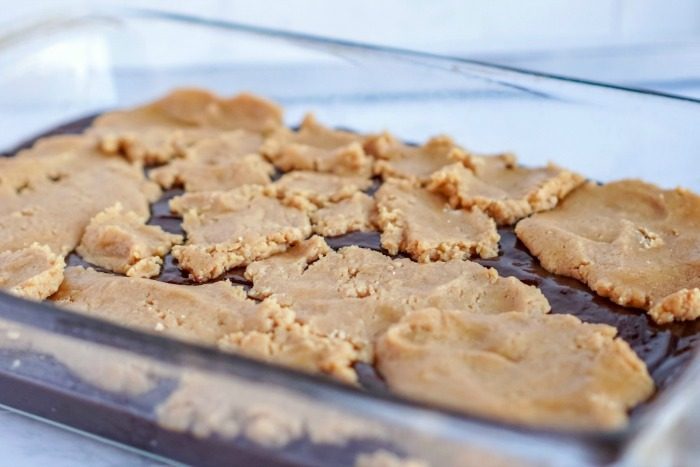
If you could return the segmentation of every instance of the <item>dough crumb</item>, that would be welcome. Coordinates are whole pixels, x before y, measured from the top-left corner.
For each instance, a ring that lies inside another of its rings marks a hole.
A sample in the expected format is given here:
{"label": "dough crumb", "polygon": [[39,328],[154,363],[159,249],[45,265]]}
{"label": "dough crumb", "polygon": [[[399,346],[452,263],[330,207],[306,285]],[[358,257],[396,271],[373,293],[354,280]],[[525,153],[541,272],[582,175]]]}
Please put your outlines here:
{"label": "dough crumb", "polygon": [[324,207],[312,212],[310,216],[314,232],[320,235],[327,236],[337,236],[346,234],[352,232],[361,231],[365,232],[374,230],[371,219],[374,208],[375,202],[373,198],[365,193],[357,192],[351,197],[336,203],[329,204]]}
{"label": "dough crumb", "polygon": [[449,310],[425,309],[406,314],[401,322],[391,327],[377,342],[377,367],[392,389],[406,396],[505,421],[538,426],[575,429],[615,429],[627,424],[627,410],[652,395],[654,384],[643,363],[623,340],[616,337],[615,327],[599,324],[587,324],[570,315],[550,315],[514,313],[492,314],[466,314]]}
{"label": "dough crumb", "polygon": [[282,204],[279,200],[265,195],[262,186],[247,185],[240,188],[228,191],[192,193],[183,195],[171,200],[170,206],[173,211],[183,216],[183,228],[187,234],[187,245],[175,246],[172,252],[180,267],[188,272],[195,281],[202,282],[218,277],[228,270],[284,251],[291,246],[311,235],[311,226],[308,216],[304,211]]}
{"label": "dough crumb", "polygon": [[431,175],[428,187],[431,191],[443,194],[448,197],[453,206],[467,208],[475,207],[484,211],[496,220],[499,225],[510,225],[533,213],[551,209],[574,189],[584,182],[584,177],[551,164],[546,167],[533,169],[518,166],[515,157],[509,154],[499,156],[473,156],[465,158],[462,162],[450,165]]}
{"label": "dough crumb", "polygon": [[157,226],[146,225],[144,216],[140,216],[132,211],[125,211],[119,202],[113,206],[97,214],[90,222],[87,227],[80,243],[77,248],[77,252],[88,262],[97,266],[132,277],[153,277],[159,275],[164,255],[168,253],[173,245],[182,243],[182,236],[168,233]]}
{"label": "dough crumb", "polygon": [[363,360],[371,360],[373,339],[409,310],[429,306],[461,310],[472,313],[498,313],[513,311],[535,314],[549,312],[549,304],[540,291],[513,278],[500,277],[494,269],[485,268],[473,262],[457,260],[420,264],[407,259],[392,259],[378,252],[358,247],[345,247],[334,253],[323,239],[315,236],[283,253],[249,265],[244,275],[254,283],[249,295],[258,299],[272,298],[282,305],[294,309],[299,320],[307,325],[313,332],[328,336],[337,335],[349,340],[359,349]]}
{"label": "dough crumb", "polygon": [[624,180],[599,186],[591,182],[576,190],[554,210],[534,215],[518,223],[515,230],[518,237],[548,271],[578,279],[600,295],[609,298],[619,305],[645,309],[657,323],[666,323],[676,320],[692,320],[700,316],[700,264],[697,246],[700,242],[700,196],[684,190],[666,190],[638,180]]}
{"label": "dough crumb", "polygon": [[311,113],[304,118],[299,131],[294,132],[285,128],[280,128],[271,135],[265,142],[261,150],[277,168],[283,171],[301,170],[336,173],[341,174],[370,175],[372,168],[373,158],[364,152],[363,144],[366,138],[361,135],[345,131],[333,130],[321,125]]}
{"label": "dough crumb", "polygon": [[254,95],[243,93],[229,99],[222,98],[203,90],[183,88],[174,91],[158,101],[133,109],[106,113],[97,118],[87,133],[98,138],[101,150],[108,154],[120,154],[132,161],[139,161],[149,165],[165,163],[174,158],[185,156],[186,149],[202,138],[214,135],[221,131],[240,129],[265,134],[282,126],[282,110],[276,104]]}
{"label": "dough crumb", "polygon": [[475,255],[485,258],[497,256],[499,237],[494,221],[478,209],[468,210],[452,209],[444,198],[412,184],[405,180],[391,179],[383,184],[375,196],[377,206],[376,223],[382,232],[381,239],[382,246],[391,256],[403,252],[420,262],[442,261],[454,259],[466,259]]}
{"label": "dough crumb", "polygon": [[57,291],[62,281],[65,264],[63,257],[55,254],[45,245],[34,243],[28,247],[14,251],[0,252],[0,289],[17,296],[35,300],[42,300],[50,296]]}
{"label": "dough crumb", "polygon": [[175,186],[182,187],[189,192],[227,190],[237,188],[246,184],[255,184],[264,185],[270,183],[275,168],[256,152],[262,143],[260,134],[238,130],[199,140],[190,147],[184,150],[184,158],[172,161],[168,164],[150,171],[149,177],[167,190]]}
{"label": "dough crumb", "polygon": [[427,182],[431,174],[445,166],[466,157],[467,153],[456,145],[449,136],[437,136],[430,139],[422,146],[413,146],[401,143],[389,135],[385,134],[376,137],[368,143],[374,155],[378,158],[374,167],[374,173],[382,176],[384,180],[391,178],[398,178],[405,179],[415,184],[423,184]]}
{"label": "dough crumb", "polygon": [[243,432],[247,438],[259,445],[269,448],[278,449],[303,436],[304,432],[304,425],[300,419],[289,417],[285,414],[266,406],[260,405],[248,408],[245,412],[243,425],[245,426]]}

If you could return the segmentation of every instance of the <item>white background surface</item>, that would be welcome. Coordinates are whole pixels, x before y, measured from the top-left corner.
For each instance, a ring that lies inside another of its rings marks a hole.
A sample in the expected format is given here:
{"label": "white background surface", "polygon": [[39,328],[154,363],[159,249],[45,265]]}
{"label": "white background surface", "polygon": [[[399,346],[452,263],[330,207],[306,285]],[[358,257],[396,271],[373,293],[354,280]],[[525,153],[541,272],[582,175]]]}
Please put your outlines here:
{"label": "white background surface", "polygon": [[[538,1],[499,0],[488,2],[449,0],[438,1],[358,0],[350,2],[331,2],[307,0],[278,1],[208,0],[177,2],[162,0],[146,2],[125,1],[120,4],[175,8],[179,11],[366,42],[371,42],[469,57],[553,73],[646,88],[700,98],[700,0],[622,0],[594,1],[582,0]],[[0,409],[0,465],[68,466],[79,465],[111,466],[132,465],[154,465],[154,461],[41,423]],[[34,14],[54,14],[66,9],[65,2],[0,0],[0,34],[20,25]],[[216,50],[184,51],[199,54],[215,54]],[[69,2],[78,6],[83,2]]]}
{"label": "white background surface", "polygon": [[[700,97],[700,0],[494,0],[486,2],[473,0],[356,0],[349,2],[314,0],[271,1],[267,0],[183,0],[120,1],[106,0],[51,1],[47,0],[0,0],[0,31],[15,27],[36,13],[57,14],[82,5],[120,5],[162,8],[205,16],[341,38],[469,57],[594,80],[611,82]],[[171,54],[196,53],[206,60],[217,53],[216,46],[208,50],[173,50]],[[167,63],[168,55],[164,54],[157,59]]]}

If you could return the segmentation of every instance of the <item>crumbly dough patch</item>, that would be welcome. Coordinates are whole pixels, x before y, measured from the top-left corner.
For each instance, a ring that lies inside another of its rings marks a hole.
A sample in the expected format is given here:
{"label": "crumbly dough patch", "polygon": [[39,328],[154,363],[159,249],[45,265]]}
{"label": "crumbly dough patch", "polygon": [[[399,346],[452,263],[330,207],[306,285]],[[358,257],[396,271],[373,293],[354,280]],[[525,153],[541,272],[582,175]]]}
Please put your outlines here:
{"label": "crumbly dough patch", "polygon": [[77,252],[88,262],[97,266],[132,277],[153,277],[159,274],[163,262],[163,258],[170,250],[173,245],[182,243],[183,239],[181,235],[171,234],[162,230],[159,226],[146,225],[146,218],[132,211],[125,211],[122,204],[118,203],[113,206],[97,214],[90,222],[86,228],[81,241],[77,248]]}
{"label": "crumbly dough patch", "polygon": [[63,272],[65,265],[63,257],[55,254],[45,245],[35,243],[21,250],[0,252],[0,289],[21,297],[36,300],[42,300],[48,297],[58,290],[59,286],[63,280]]}
{"label": "crumbly dough patch", "polygon": [[170,206],[173,211],[183,216],[183,228],[187,234],[187,245],[173,247],[173,256],[178,260],[180,267],[189,272],[196,281],[202,282],[217,277],[229,269],[271,256],[308,237],[311,233],[311,225],[307,214],[302,210],[283,204],[275,198],[265,195],[262,186],[247,185],[235,190],[186,194],[171,200]]}
{"label": "crumbly dough patch", "polygon": [[616,329],[608,325],[583,323],[572,315],[528,315],[521,313],[483,314],[466,314],[449,310],[425,309],[407,314],[401,322],[391,327],[377,342],[377,367],[392,389],[407,396],[466,411],[517,423],[558,428],[605,429],[619,428],[627,422],[627,410],[653,394],[654,385],[643,363],[623,340],[615,337]]}
{"label": "crumbly dough patch", "polygon": [[533,213],[551,209],[574,189],[584,182],[584,177],[551,164],[542,168],[526,168],[518,165],[514,155],[501,155],[499,156],[469,156],[461,162],[450,165],[433,174],[428,185],[430,190],[446,195],[453,206],[468,208],[476,207],[486,212],[497,221],[499,225],[509,225]]}
{"label": "crumbly dough patch", "polygon": [[386,427],[380,423],[369,421],[351,410],[339,409],[329,402],[322,411],[318,411],[318,399],[263,382],[255,382],[190,371],[183,372],[178,386],[168,398],[157,407],[155,413],[158,423],[169,430],[192,433],[196,438],[206,438],[215,435],[226,440],[241,436],[263,447],[279,449],[291,442],[304,438],[312,443],[330,446],[345,446],[352,441],[371,440],[375,442],[389,439]]}
{"label": "crumbly dough patch", "polygon": [[444,198],[414,185],[406,180],[391,179],[383,184],[375,195],[377,209],[375,221],[382,232],[381,239],[382,247],[393,255],[403,252],[420,262],[442,261],[454,259],[465,259],[475,255],[487,258],[497,256],[499,237],[494,221],[478,209],[465,210],[459,209],[452,209]]}
{"label": "crumbly dough patch", "polygon": [[378,252],[358,247],[345,247],[336,252],[332,251],[321,237],[315,236],[284,253],[248,265],[245,275],[254,284],[249,294],[257,299],[273,298],[279,303],[293,308],[301,322],[305,323],[316,333],[346,337],[361,350],[364,358],[371,359],[373,339],[409,310],[429,306],[479,313],[497,313],[513,311],[535,314],[549,312],[549,304],[539,290],[516,279],[500,277],[494,269],[485,268],[473,262],[457,260],[437,263],[418,264],[408,259],[392,259]]}
{"label": "crumbly dough patch", "polygon": [[0,191],[0,251],[21,249],[36,243],[47,245],[55,254],[66,255],[75,248],[91,218],[102,210],[119,202],[127,209],[143,216],[149,215],[149,203],[154,201],[161,195],[157,185],[146,180],[140,167],[130,165],[121,159],[101,155],[95,148],[95,143],[92,138],[80,136],[58,136],[44,139],[18,156],[3,160],[4,169],[9,168],[13,175],[4,179],[8,185],[21,188]]}
{"label": "crumbly dough patch", "polygon": [[241,129],[266,134],[280,127],[282,123],[282,111],[279,106],[262,98],[249,94],[240,94],[228,100],[202,90],[185,88],[177,90],[155,102],[129,110],[111,112],[98,116],[88,133],[99,138],[101,150],[109,154],[121,154],[130,160],[153,164],[164,163],[173,158],[185,156],[186,149],[201,138],[215,135],[220,131]]}
{"label": "crumbly dough patch", "polygon": [[590,182],[571,194],[555,210],[534,215],[521,221],[516,227],[517,236],[548,271],[575,278],[583,282],[600,295],[609,298],[620,305],[646,309],[657,323],[666,323],[676,320],[694,320],[700,315],[700,196],[682,189],[666,190],[638,180],[626,180],[599,186]]}
{"label": "crumbly dough patch", "polygon": [[246,184],[255,184],[264,185],[270,183],[275,168],[256,152],[262,143],[262,138],[259,134],[242,130],[238,130],[199,140],[190,147],[184,150],[184,158],[175,160],[166,165],[150,170],[149,177],[164,188],[170,188],[181,185],[187,192],[226,190],[233,189]]}
{"label": "crumbly dough patch", "polygon": [[253,357],[310,372],[324,373],[346,382],[354,382],[358,379],[352,365],[359,359],[358,352],[349,341],[334,335],[324,335],[316,333],[307,325],[298,320],[295,312],[290,308],[281,306],[271,298],[260,303],[255,315],[247,321],[243,331],[229,334],[218,342],[220,349],[239,352]]}
{"label": "crumbly dough patch", "polygon": [[445,166],[466,157],[467,153],[456,145],[452,139],[446,136],[437,136],[430,139],[422,146],[411,146],[401,142],[386,134],[374,138],[367,143],[371,151],[377,158],[374,168],[375,174],[381,175],[384,180],[391,178],[401,178],[417,184],[422,184],[428,181],[431,174]]}
{"label": "crumbly dough patch", "polygon": [[285,204],[311,212],[317,209],[349,198],[361,191],[368,189],[372,184],[371,179],[363,176],[341,175],[298,170],[287,173],[274,183],[266,188],[266,194],[279,198]]}
{"label": "crumbly dough patch", "polygon": [[374,230],[373,224],[371,220],[375,204],[374,198],[364,193],[358,192],[350,197],[339,202],[328,204],[327,206],[311,212],[310,216],[313,227],[313,231],[317,234],[325,236],[337,236],[352,232],[361,231],[370,231]]}
{"label": "crumbly dough patch", "polygon": [[349,132],[330,129],[320,124],[312,114],[308,114],[302,122],[299,131],[295,132],[283,127],[276,130],[265,142],[261,150],[275,166],[284,171],[297,170],[304,170],[342,174],[354,174],[369,175],[372,170],[373,158],[364,151],[363,144],[366,138],[361,135]]}
{"label": "crumbly dough patch", "polygon": [[196,286],[170,284],[139,278],[115,276],[80,267],[68,267],[65,272],[65,279],[57,293],[51,298],[56,304],[119,324],[167,334],[185,340],[218,347],[222,350],[240,352],[254,357],[287,365],[307,371],[324,373],[348,382],[353,382],[357,378],[352,366],[358,358],[354,346],[337,336],[320,335],[311,331],[308,326],[298,321],[293,310],[281,307],[272,299],[259,304],[248,298],[243,288],[224,281]]}

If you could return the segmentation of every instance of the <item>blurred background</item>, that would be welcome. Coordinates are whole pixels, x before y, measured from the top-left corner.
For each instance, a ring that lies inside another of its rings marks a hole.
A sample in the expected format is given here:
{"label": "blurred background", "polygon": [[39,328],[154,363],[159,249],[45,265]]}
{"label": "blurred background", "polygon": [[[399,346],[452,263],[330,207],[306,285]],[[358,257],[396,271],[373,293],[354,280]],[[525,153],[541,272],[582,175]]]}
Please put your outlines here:
{"label": "blurred background", "polygon": [[[700,98],[700,0],[533,0],[525,2],[517,0],[497,0],[485,2],[457,0],[355,0],[351,2],[330,2],[319,0],[270,1],[220,0],[177,1],[161,0],[140,1],[130,0],[57,1],[49,0],[0,0],[0,31],[6,32],[19,28],[35,14],[57,15],[89,5],[159,8],[209,17],[334,37],[466,57],[538,71]],[[208,62],[212,55],[221,55],[220,47],[214,43],[210,47],[186,51]],[[170,50],[147,59],[168,64],[172,54],[182,55],[183,50]],[[56,56],[56,60],[70,58],[81,51],[62,50]]]}

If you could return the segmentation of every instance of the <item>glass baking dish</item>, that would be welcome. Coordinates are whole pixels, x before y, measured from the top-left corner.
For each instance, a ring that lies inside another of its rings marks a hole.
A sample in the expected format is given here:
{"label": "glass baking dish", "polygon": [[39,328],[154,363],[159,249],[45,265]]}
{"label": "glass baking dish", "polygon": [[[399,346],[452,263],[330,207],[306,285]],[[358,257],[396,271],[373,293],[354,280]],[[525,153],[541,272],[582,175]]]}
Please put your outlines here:
{"label": "glass baking dish", "polygon": [[[0,37],[0,151],[9,155],[28,140],[62,124],[109,109],[134,105],[159,97],[177,86],[199,86],[227,96],[247,90],[276,100],[285,107],[287,124],[295,126],[309,109],[326,124],[369,132],[388,129],[407,141],[421,141],[434,134],[447,133],[468,148],[485,152],[515,150],[523,163],[537,165],[551,160],[601,181],[630,177],[643,178],[666,187],[679,185],[700,191],[700,176],[693,156],[700,144],[700,101],[533,73],[460,59],[351,43],[157,11],[115,9],[79,11],[31,21]],[[675,465],[693,457],[693,437],[681,436],[700,424],[700,362],[691,348],[684,371],[672,377],[673,383],[634,415],[627,429],[611,433],[556,432],[524,428],[446,411],[386,394],[380,389],[348,387],[326,379],[113,325],[66,311],[0,294],[0,403],[158,455],[193,464],[284,465],[353,465],[360,460],[417,460],[429,465]]]}

